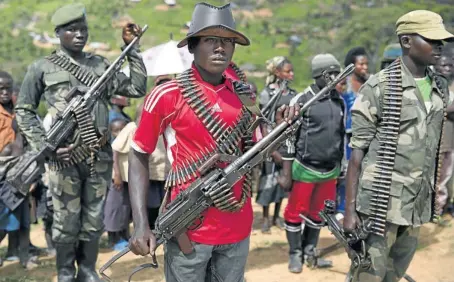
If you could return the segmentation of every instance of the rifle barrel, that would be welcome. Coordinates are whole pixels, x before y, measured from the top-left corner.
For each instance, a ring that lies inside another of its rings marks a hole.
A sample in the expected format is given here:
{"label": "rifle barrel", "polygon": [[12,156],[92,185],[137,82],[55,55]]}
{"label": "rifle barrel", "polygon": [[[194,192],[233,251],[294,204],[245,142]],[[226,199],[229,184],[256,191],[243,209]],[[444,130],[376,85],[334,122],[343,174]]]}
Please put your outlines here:
{"label": "rifle barrel", "polygon": [[142,29],[140,35],[135,37],[125,48],[120,55],[120,56],[116,58],[116,59],[103,74],[97,81],[87,92],[84,96],[85,99],[87,99],[91,96],[92,96],[94,91],[98,91],[96,90],[104,83],[108,76],[110,76],[112,71],[116,68],[119,61],[123,60],[126,55],[134,45],[142,36],[147,29],[148,29],[148,25],[145,25]]}

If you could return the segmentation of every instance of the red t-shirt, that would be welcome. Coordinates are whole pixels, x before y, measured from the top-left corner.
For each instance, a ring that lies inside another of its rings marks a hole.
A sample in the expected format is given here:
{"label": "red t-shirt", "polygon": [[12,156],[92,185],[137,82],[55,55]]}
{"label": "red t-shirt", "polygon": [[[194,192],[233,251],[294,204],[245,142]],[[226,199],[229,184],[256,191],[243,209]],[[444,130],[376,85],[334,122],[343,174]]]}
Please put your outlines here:
{"label": "red t-shirt", "polygon": [[[132,147],[140,152],[152,153],[155,148],[159,135],[164,134],[168,157],[172,164],[172,168],[181,167],[190,157],[199,156],[208,148],[212,148],[216,143],[203,124],[185,101],[176,82],[172,80],[157,87],[145,98],[142,115],[133,139]],[[237,243],[248,237],[251,231],[253,219],[251,201],[250,198],[239,212],[223,212],[212,206],[205,211],[203,223],[198,229],[187,232],[190,239],[195,242],[212,245]],[[202,80],[194,64],[192,67],[197,81],[210,104],[209,107],[226,123],[231,126],[235,123],[242,109],[242,103],[233,90],[232,81],[236,76],[232,74],[227,75],[224,83],[214,86]],[[175,199],[178,193],[188,187],[189,183],[172,188],[171,199]],[[239,199],[242,191],[243,179],[233,186],[235,196]]]}

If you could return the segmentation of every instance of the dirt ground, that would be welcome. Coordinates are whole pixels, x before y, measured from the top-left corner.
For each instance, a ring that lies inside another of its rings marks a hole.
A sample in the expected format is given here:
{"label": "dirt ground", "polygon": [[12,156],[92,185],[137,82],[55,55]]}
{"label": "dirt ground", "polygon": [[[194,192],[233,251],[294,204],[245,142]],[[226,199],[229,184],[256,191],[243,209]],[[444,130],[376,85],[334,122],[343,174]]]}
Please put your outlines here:
{"label": "dirt ground", "polygon": [[[333,260],[334,268],[313,270],[305,268],[301,274],[290,274],[287,269],[288,249],[285,236],[285,232],[273,227],[271,234],[264,235],[260,231],[261,208],[254,204],[255,219],[254,228],[251,238],[250,252],[247,265],[246,278],[247,282],[303,281],[308,282],[334,281],[343,282],[349,266],[349,260],[345,252],[341,248],[325,257]],[[407,272],[410,276],[418,282],[454,282],[454,275],[452,271],[454,264],[454,222],[452,219],[446,227],[430,224],[423,226],[421,231],[419,248]],[[19,268],[18,264],[6,262],[0,269],[0,281],[8,282],[19,281],[56,281],[55,259],[47,257],[40,257],[41,265],[37,268],[27,272]],[[126,281],[131,270],[138,265],[149,261],[149,258],[141,258],[128,254],[113,265],[106,273],[115,281]],[[160,267],[156,270],[148,269],[138,273],[134,276],[133,281],[142,281],[159,282],[164,281],[163,274],[163,251],[161,246],[157,251]],[[41,225],[34,225],[32,232],[31,239],[34,244],[40,247],[46,247]],[[321,231],[320,247],[328,246],[335,243],[335,239],[326,228]],[[99,255],[98,268],[105,262],[114,255],[114,251],[102,248]],[[0,244],[0,253],[4,254],[7,243],[6,240]],[[101,246],[105,246],[105,238],[102,239]]]}

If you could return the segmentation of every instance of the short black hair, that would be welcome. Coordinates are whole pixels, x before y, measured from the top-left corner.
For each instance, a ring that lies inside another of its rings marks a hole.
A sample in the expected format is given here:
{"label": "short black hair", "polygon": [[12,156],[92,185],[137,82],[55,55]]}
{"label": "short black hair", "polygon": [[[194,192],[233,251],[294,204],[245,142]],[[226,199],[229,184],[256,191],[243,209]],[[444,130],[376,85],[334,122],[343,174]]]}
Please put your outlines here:
{"label": "short black hair", "polygon": [[345,58],[344,65],[346,67],[351,64],[355,64],[356,60],[357,57],[362,56],[368,56],[366,51],[364,47],[355,47],[351,49],[350,49],[347,54]]}
{"label": "short black hair", "polygon": [[1,71],[0,69],[0,78],[10,80],[12,82],[13,82],[13,78],[12,77],[8,72],[4,71]]}

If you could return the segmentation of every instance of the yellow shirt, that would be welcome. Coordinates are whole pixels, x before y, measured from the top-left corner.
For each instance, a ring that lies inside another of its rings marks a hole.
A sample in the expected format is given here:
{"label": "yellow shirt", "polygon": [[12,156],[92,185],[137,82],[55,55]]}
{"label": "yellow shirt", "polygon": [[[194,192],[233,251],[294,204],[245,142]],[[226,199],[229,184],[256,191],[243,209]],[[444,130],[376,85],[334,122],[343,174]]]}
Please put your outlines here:
{"label": "yellow shirt", "polygon": [[[112,149],[118,153],[118,158],[120,170],[121,177],[123,181],[128,182],[128,154],[130,149],[133,136],[137,126],[134,122],[130,122],[122,129],[112,144]],[[170,164],[167,159],[166,155],[166,151],[164,141],[162,136],[160,136],[155,150],[149,157],[149,176],[150,180],[164,181],[170,169]],[[112,176],[114,178],[114,171]]]}

